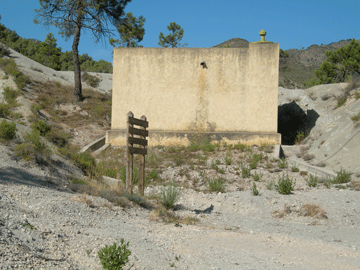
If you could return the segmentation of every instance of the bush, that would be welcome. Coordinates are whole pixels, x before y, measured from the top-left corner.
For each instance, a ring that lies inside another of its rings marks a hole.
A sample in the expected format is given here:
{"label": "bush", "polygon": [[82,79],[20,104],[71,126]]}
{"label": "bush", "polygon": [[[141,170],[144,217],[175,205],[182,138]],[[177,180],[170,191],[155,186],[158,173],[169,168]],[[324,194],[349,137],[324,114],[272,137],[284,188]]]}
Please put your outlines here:
{"label": "bush", "polygon": [[86,72],[85,71],[82,75],[82,80],[86,82],[90,86],[95,88],[95,87],[99,86],[99,84],[101,80],[101,79],[95,76],[91,75]]}
{"label": "bush", "polygon": [[27,133],[23,134],[23,135],[25,142],[30,143],[34,146],[34,149],[42,154],[46,154],[49,153],[49,150],[46,144],[46,143],[41,140],[40,135],[37,131],[33,130],[31,133]]}
{"label": "bush", "polygon": [[124,269],[123,268],[129,260],[128,258],[131,254],[131,252],[128,248],[129,244],[129,242],[125,243],[124,239],[121,239],[121,243],[118,247],[114,242],[112,246],[106,246],[98,251],[98,256],[102,265],[103,269],[114,270]]}
{"label": "bush", "polygon": [[0,118],[6,118],[11,114],[10,110],[9,110],[11,106],[3,102],[1,103],[0,104]]}
{"label": "bush", "polygon": [[6,102],[10,105],[15,105],[16,103],[16,98],[20,96],[21,95],[21,91],[12,89],[11,87],[5,87],[3,90],[3,96]]}
{"label": "bush", "polygon": [[51,131],[51,126],[45,123],[47,122],[40,120],[36,122],[34,122],[31,126],[32,128],[38,131],[39,131],[40,135],[40,136],[44,136]]}
{"label": "bush", "polygon": [[0,67],[3,67],[5,74],[10,75],[14,77],[14,81],[19,89],[22,89],[25,85],[31,81],[29,77],[28,76],[24,76],[23,73],[18,70],[15,61],[12,59],[8,59],[0,58]]}
{"label": "bush", "polygon": [[0,124],[0,137],[1,139],[10,140],[14,138],[16,134],[16,124],[14,123],[10,123],[5,120],[3,120]]}
{"label": "bush", "polygon": [[299,168],[295,167],[294,165],[293,167],[291,167],[292,172],[299,172]]}
{"label": "bush", "polygon": [[259,191],[258,191],[255,183],[253,183],[252,189],[252,193],[254,196],[258,196],[259,195]]}
{"label": "bush", "polygon": [[208,188],[209,186],[210,191],[219,192],[224,192],[225,190],[225,179],[218,177],[220,178],[213,179],[209,179],[207,182]]}
{"label": "bush", "polygon": [[352,116],[351,119],[353,122],[356,122],[360,120],[360,112],[358,112],[358,113]]}
{"label": "bush", "polygon": [[162,188],[159,199],[163,206],[167,209],[171,209],[178,200],[180,199],[181,195],[181,190],[173,185],[169,185],[165,188]]}
{"label": "bush", "polygon": [[295,184],[296,183],[294,180],[290,179],[288,175],[285,176],[283,173],[283,176],[279,178],[278,182],[275,186],[276,192],[277,190],[279,194],[285,195],[289,194],[294,190]]}
{"label": "bush", "polygon": [[[138,183],[138,170],[136,166],[133,166],[133,179],[132,184],[135,185]],[[124,165],[121,169],[120,174],[120,178],[124,184],[125,186],[126,184],[126,168]]]}
{"label": "bush", "polygon": [[259,174],[258,175],[256,171],[252,176],[253,180],[256,181],[260,181],[261,177],[263,176],[261,173]]}
{"label": "bush", "polygon": [[316,187],[318,183],[318,177],[314,175],[310,174],[309,178],[306,179],[306,181],[309,187]]}
{"label": "bush", "polygon": [[196,151],[201,150],[207,152],[212,152],[218,146],[216,145],[211,143],[210,137],[205,135],[196,135],[191,141],[189,148],[190,151]]}
{"label": "bush", "polygon": [[58,146],[59,147],[63,147],[67,146],[71,137],[72,136],[68,133],[58,130],[53,130],[52,127],[50,131],[46,133],[45,137],[51,142]]}
{"label": "bush", "polygon": [[248,169],[244,166],[242,162],[240,164],[241,170],[241,174],[243,178],[248,178],[250,175],[251,168],[250,170],[250,168]]}
{"label": "bush", "polygon": [[278,166],[279,168],[283,168],[284,169],[288,167],[288,164],[285,158],[283,158],[279,160]]}
{"label": "bush", "polygon": [[36,156],[36,154],[33,145],[29,143],[24,143],[17,145],[14,150],[15,151],[15,155],[22,158],[23,160],[28,161],[29,161],[35,158]]}
{"label": "bush", "polygon": [[337,108],[341,107],[342,106],[346,103],[347,99],[347,96],[344,95],[337,98]]}
{"label": "bush", "polygon": [[334,184],[340,184],[347,183],[351,181],[351,174],[353,173],[347,172],[346,171],[346,170],[342,168],[341,168],[340,172],[338,172],[337,176],[334,178],[333,183]]}

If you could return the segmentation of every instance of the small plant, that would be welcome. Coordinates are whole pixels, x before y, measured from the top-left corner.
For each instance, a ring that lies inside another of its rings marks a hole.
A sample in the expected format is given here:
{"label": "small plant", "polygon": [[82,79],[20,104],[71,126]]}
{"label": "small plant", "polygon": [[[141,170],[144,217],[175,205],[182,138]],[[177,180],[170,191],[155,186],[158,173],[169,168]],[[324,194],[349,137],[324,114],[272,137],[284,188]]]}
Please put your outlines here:
{"label": "small plant", "polygon": [[336,177],[334,178],[333,183],[336,184],[340,184],[347,183],[351,181],[351,174],[353,173],[347,172],[346,171],[346,170],[342,168],[341,168],[340,172],[338,172]]}
{"label": "small plant", "polygon": [[159,172],[158,170],[154,169],[153,169],[148,173],[147,178],[148,179],[150,180],[151,179],[155,181],[160,179]]}
{"label": "small plant", "polygon": [[11,114],[10,110],[9,110],[11,106],[3,102],[1,102],[0,105],[0,118],[6,118],[11,115]]}
{"label": "small plant", "polygon": [[229,157],[225,157],[225,164],[229,166],[230,165],[232,164],[232,159]]}
{"label": "small plant", "polygon": [[165,208],[167,209],[171,209],[180,198],[181,196],[181,190],[173,185],[169,185],[165,188],[162,188],[160,195],[160,201]]}
{"label": "small plant", "polygon": [[101,79],[95,76],[91,75],[86,72],[85,71],[82,75],[82,80],[86,82],[90,86],[95,88],[95,87],[99,86],[99,84],[101,80]]}
{"label": "small plant", "polygon": [[238,143],[234,145],[234,149],[241,150],[239,151],[243,152],[248,148],[245,144],[239,143]]}
{"label": "small plant", "polygon": [[219,192],[224,192],[225,190],[225,184],[226,180],[222,178],[218,177],[220,178],[210,179],[207,182],[208,188],[209,186],[210,191]]}
{"label": "small plant", "polygon": [[143,196],[136,194],[132,194],[126,193],[122,195],[124,196],[123,197],[127,198],[128,200],[133,202],[144,208],[151,208],[151,206],[147,200]]}
{"label": "small plant", "polygon": [[306,171],[300,171],[300,174],[301,176],[305,176],[309,173]]}
{"label": "small plant", "polygon": [[330,188],[330,187],[333,182],[333,181],[330,176],[327,175],[326,179],[325,179],[324,183],[323,183],[326,188]]}
{"label": "small plant", "polygon": [[35,151],[33,145],[29,143],[21,143],[23,144],[16,145],[14,149],[15,155],[22,158],[23,160],[28,161],[29,161],[35,158]]}
{"label": "small plant", "polygon": [[259,195],[259,191],[258,191],[255,183],[253,183],[252,190],[253,197],[254,196],[258,196]]}
{"label": "small plant", "polygon": [[31,133],[27,133],[23,134],[23,135],[25,142],[30,143],[33,145],[35,150],[42,154],[48,154],[49,152],[49,150],[45,142],[42,141],[40,137],[39,132],[33,130]]}
{"label": "small plant", "polygon": [[291,171],[294,172],[299,172],[299,168],[296,167],[296,166],[292,166],[294,167],[291,167]]}
{"label": "small plant", "polygon": [[[120,174],[120,178],[124,184],[125,186],[126,184],[126,168],[124,165],[121,169]],[[133,185],[136,185],[138,182],[138,170],[136,166],[134,166],[133,169],[133,182],[132,180]]]}
{"label": "small plant", "polygon": [[199,135],[194,136],[194,137],[191,141],[191,143],[189,147],[188,147],[190,151],[196,151],[201,150],[205,152],[212,152],[217,147],[219,147],[219,145],[212,144],[209,136],[199,134]]}
{"label": "small plant", "polygon": [[261,174],[257,174],[257,173],[256,171],[253,175],[252,173],[252,177],[254,181],[260,181],[260,180],[263,175]]}
{"label": "small plant", "polygon": [[344,95],[337,98],[337,108],[341,107],[342,106],[346,103],[347,99],[347,97],[348,96]]}
{"label": "small plant", "polygon": [[275,181],[273,180],[271,180],[265,184],[266,188],[269,190],[274,190],[275,188]]}
{"label": "small plant", "polygon": [[352,116],[351,119],[354,123],[359,121],[360,119],[360,112],[358,112],[358,113]]}
{"label": "small plant", "polygon": [[118,246],[114,242],[112,246],[106,246],[98,251],[98,256],[103,269],[112,270],[114,270],[123,269],[123,268],[129,260],[128,258],[131,254],[131,251],[128,249],[129,243],[128,241],[126,244],[124,239],[120,239],[120,245]]}
{"label": "small plant", "polygon": [[14,106],[16,103],[16,98],[21,95],[21,91],[17,90],[14,90],[14,89],[10,87],[6,87],[3,89],[3,93],[2,93],[5,100],[9,105]]}
{"label": "small plant", "polygon": [[31,127],[36,130],[39,131],[40,135],[40,136],[44,136],[51,131],[51,126],[45,123],[47,122],[40,120],[39,121],[32,123]]}
{"label": "small plant", "polygon": [[241,174],[243,178],[247,178],[251,175],[250,174],[251,169],[250,168],[248,169],[244,166],[242,162],[240,163],[241,173]]}
{"label": "small plant", "polygon": [[15,137],[16,133],[16,124],[14,123],[10,123],[5,120],[3,120],[0,124],[0,139],[9,140],[13,139]]}
{"label": "small plant", "polygon": [[283,174],[281,178],[280,176],[278,182],[275,186],[276,192],[277,190],[279,194],[285,195],[289,194],[294,190],[295,184],[296,182],[292,179],[290,179],[288,175]]}
{"label": "small plant", "polygon": [[20,224],[24,227],[27,227],[31,230],[36,230],[36,228],[28,222],[27,218],[24,222],[25,223]]}
{"label": "small plant", "polygon": [[355,94],[355,98],[356,100],[360,99],[360,93],[358,90]]}
{"label": "small plant", "polygon": [[295,140],[295,144],[299,144],[304,140],[306,136],[304,132],[305,131],[298,130],[296,136]]}
{"label": "small plant", "polygon": [[283,158],[279,160],[278,167],[284,169],[288,167],[288,163],[285,158]]}
{"label": "small plant", "polygon": [[318,183],[318,177],[315,175],[310,174],[308,178],[305,180],[307,183],[309,187],[316,187]]}

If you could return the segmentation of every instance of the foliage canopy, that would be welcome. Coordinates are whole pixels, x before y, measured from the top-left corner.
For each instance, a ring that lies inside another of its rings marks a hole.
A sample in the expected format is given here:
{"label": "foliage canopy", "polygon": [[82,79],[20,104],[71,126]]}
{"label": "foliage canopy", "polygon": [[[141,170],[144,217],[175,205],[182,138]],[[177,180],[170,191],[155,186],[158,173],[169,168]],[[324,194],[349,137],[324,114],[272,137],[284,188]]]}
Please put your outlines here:
{"label": "foliage canopy", "polygon": [[171,46],[172,47],[183,47],[188,45],[187,43],[181,44],[180,43],[180,42],[183,37],[184,31],[181,27],[181,26],[175,23],[176,22],[171,22],[167,27],[167,28],[171,33],[166,36],[161,32],[160,32],[158,44],[163,47],[167,47]]}

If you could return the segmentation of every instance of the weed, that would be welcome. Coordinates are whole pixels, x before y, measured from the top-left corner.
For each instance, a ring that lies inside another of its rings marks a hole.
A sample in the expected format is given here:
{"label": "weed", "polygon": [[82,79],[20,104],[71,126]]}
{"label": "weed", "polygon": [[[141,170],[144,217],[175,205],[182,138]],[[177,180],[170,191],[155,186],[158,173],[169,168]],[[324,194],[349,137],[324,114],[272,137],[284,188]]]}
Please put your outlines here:
{"label": "weed", "polygon": [[31,230],[36,230],[36,228],[32,225],[29,223],[27,219],[25,219],[24,223],[20,224],[24,227],[26,227],[30,229]]}
{"label": "weed", "polygon": [[112,246],[106,246],[98,251],[98,256],[103,269],[112,270],[119,269],[123,269],[123,268],[129,260],[128,258],[131,254],[131,252],[128,248],[129,244],[129,242],[126,243],[124,239],[120,239],[120,245],[118,246],[114,242]]}
{"label": "weed", "polygon": [[124,193],[123,196],[124,197],[128,199],[128,200],[133,202],[144,208],[151,208],[151,204],[146,200],[147,199],[141,196],[142,195],[134,194]]}
{"label": "weed", "polygon": [[250,177],[250,173],[251,169],[250,168],[248,169],[244,166],[242,162],[240,163],[241,173],[241,174],[243,178],[247,178]]}
{"label": "weed", "polygon": [[204,135],[198,134],[200,135],[195,135],[191,142],[191,143],[188,148],[189,148],[190,151],[196,151],[201,150],[205,152],[210,152],[214,151],[215,148],[219,146],[216,145],[211,143],[210,137],[206,135]]}
{"label": "weed", "polygon": [[290,179],[288,175],[283,174],[280,178],[279,176],[278,182],[275,186],[276,192],[277,190],[279,194],[286,195],[291,193],[294,189],[296,181],[292,179]]}
{"label": "weed", "polygon": [[86,181],[78,178],[73,177],[69,177],[70,180],[72,184],[79,185],[86,185],[87,183]]}
{"label": "weed", "polygon": [[341,168],[340,172],[338,172],[336,177],[334,178],[333,183],[336,184],[340,184],[347,183],[351,181],[351,174],[353,173],[347,172],[346,171],[346,170],[342,168]]}
{"label": "weed", "polygon": [[207,157],[205,156],[198,155],[198,163],[201,165],[205,165],[207,161]]}
{"label": "weed", "polygon": [[318,183],[318,177],[315,175],[310,174],[308,178],[305,180],[307,183],[309,187],[316,187]]}
{"label": "weed", "polygon": [[252,177],[254,181],[260,181],[260,180],[263,175],[261,173],[259,174],[258,175],[256,171],[253,175],[252,173]]}
{"label": "weed", "polygon": [[301,144],[301,142],[310,134],[307,132],[303,132],[305,131],[298,130],[295,138],[295,144]]}
{"label": "weed", "polygon": [[40,135],[40,136],[44,136],[51,131],[51,126],[45,123],[47,122],[40,120],[31,124],[32,129],[34,129],[38,131],[39,131]]}
{"label": "weed", "polygon": [[11,114],[10,110],[8,110],[12,107],[10,105],[3,102],[1,102],[0,105],[0,118],[6,118],[10,116]]}
{"label": "weed", "polygon": [[338,108],[344,105],[345,104],[347,100],[347,96],[345,95],[343,95],[337,98],[337,108]]}
{"label": "weed", "polygon": [[291,171],[294,172],[299,172],[299,168],[296,167],[296,166],[292,166],[294,167],[291,167]]}
{"label": "weed", "polygon": [[149,181],[150,179],[156,181],[160,179],[159,172],[158,170],[154,169],[153,169],[148,173],[147,178]]}
{"label": "weed", "polygon": [[323,183],[326,188],[330,188],[330,187],[333,182],[333,180],[329,177],[331,176],[327,176],[324,182],[325,183]]}
{"label": "weed", "polygon": [[248,147],[244,144],[240,143],[238,143],[234,145],[234,149],[239,150],[242,152],[246,151]]}
{"label": "weed", "polygon": [[47,131],[45,137],[51,142],[58,146],[59,147],[66,147],[68,144],[71,137],[71,135],[70,134],[65,132],[60,128],[57,126],[51,126],[51,129],[48,133]]}
{"label": "weed", "polygon": [[301,176],[305,176],[309,173],[306,171],[300,171],[300,174]]}
{"label": "weed", "polygon": [[352,116],[351,119],[354,123],[359,121],[360,119],[360,112],[358,112],[358,113]]}
{"label": "weed", "polygon": [[[133,175],[132,184],[135,185],[138,183],[138,170],[136,166],[133,166]],[[120,174],[120,178],[124,184],[125,186],[126,184],[126,168],[124,165],[121,169]]]}
{"label": "weed", "polygon": [[358,90],[355,94],[355,98],[356,100],[360,99],[360,93]]}
{"label": "weed", "polygon": [[305,216],[314,217],[320,219],[327,219],[326,212],[320,207],[316,205],[312,204],[306,204],[302,206],[299,212],[300,217],[301,216]]}
{"label": "weed", "polygon": [[258,191],[255,183],[253,183],[252,190],[253,197],[254,196],[258,196],[259,195],[259,191]]}
{"label": "weed", "polygon": [[82,80],[86,82],[90,86],[95,88],[95,87],[99,86],[99,84],[101,80],[101,79],[95,76],[91,75],[86,72],[85,71],[82,75]]}
{"label": "weed", "polygon": [[35,152],[33,145],[29,143],[21,143],[23,144],[16,145],[14,149],[15,154],[17,157],[21,157],[23,160],[28,161],[29,161],[35,158],[36,153]]}
{"label": "weed", "polygon": [[0,139],[9,140],[13,139],[15,137],[16,133],[16,124],[14,123],[10,123],[5,120],[3,120],[0,124]]}
{"label": "weed", "polygon": [[266,188],[269,190],[274,190],[276,185],[275,186],[275,181],[273,180],[271,180],[265,184]]}
{"label": "weed", "polygon": [[14,88],[9,87],[5,87],[3,90],[3,95],[4,99],[9,105],[14,106],[16,105],[16,98],[21,95],[21,91],[17,90],[12,89]]}
{"label": "weed", "polygon": [[281,158],[283,159],[280,159],[278,163],[278,167],[284,169],[288,167],[288,163],[285,158]]}
{"label": "weed", "polygon": [[225,184],[226,180],[223,178],[219,177],[219,178],[212,179],[208,179],[207,181],[207,185],[210,191],[217,192],[225,192],[225,188],[226,188]]}
{"label": "weed", "polygon": [[159,199],[162,204],[166,209],[170,209],[173,208],[174,204],[180,199],[181,195],[181,190],[173,185],[168,185],[167,187],[163,187],[160,193],[160,195]]}
{"label": "weed", "polygon": [[232,164],[232,159],[229,157],[225,157],[225,164],[229,166],[230,165]]}

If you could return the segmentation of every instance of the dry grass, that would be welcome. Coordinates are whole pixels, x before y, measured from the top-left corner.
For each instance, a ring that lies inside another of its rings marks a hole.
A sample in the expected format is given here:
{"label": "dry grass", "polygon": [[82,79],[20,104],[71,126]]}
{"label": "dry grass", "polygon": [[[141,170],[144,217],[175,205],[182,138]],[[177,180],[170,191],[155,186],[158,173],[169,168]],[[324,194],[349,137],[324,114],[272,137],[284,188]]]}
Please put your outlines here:
{"label": "dry grass", "polygon": [[173,223],[191,225],[195,225],[199,220],[195,217],[185,216],[187,217],[180,217],[175,214],[173,210],[168,210],[162,207],[159,208],[154,210],[150,213],[150,215],[149,219],[153,222],[158,221],[166,223]]}
{"label": "dry grass", "polygon": [[280,218],[284,218],[284,217],[292,212],[291,207],[286,204],[285,203],[283,209],[274,211],[271,214],[275,217]]}
{"label": "dry grass", "polygon": [[360,191],[360,181],[353,181],[349,183],[348,186],[356,191]]}
{"label": "dry grass", "polygon": [[299,215],[302,216],[311,217],[319,219],[326,219],[328,218],[325,211],[319,206],[312,204],[306,204],[302,206],[299,212]]}
{"label": "dry grass", "polygon": [[80,194],[75,197],[71,198],[75,201],[79,201],[78,202],[84,203],[90,207],[90,208],[94,208],[95,206],[92,200],[84,193],[82,194]]}

